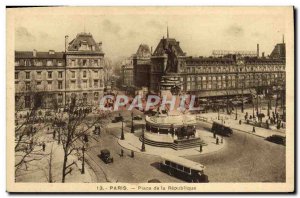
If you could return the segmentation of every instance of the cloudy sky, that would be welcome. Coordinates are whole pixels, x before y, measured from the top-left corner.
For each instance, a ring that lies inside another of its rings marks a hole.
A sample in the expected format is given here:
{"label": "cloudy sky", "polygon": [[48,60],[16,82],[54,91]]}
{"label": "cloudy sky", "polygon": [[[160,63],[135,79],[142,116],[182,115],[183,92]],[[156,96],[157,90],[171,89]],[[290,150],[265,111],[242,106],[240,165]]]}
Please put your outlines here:
{"label": "cloudy sky", "polygon": [[161,38],[166,35],[167,24],[169,28],[169,36],[179,41],[182,48],[188,55],[195,56],[210,56],[213,50],[256,50],[256,44],[260,43],[260,52],[264,52],[269,55],[275,44],[282,41],[282,35],[287,32],[287,20],[283,13],[279,10],[262,11],[246,10],[242,11],[237,9],[231,10],[217,10],[206,12],[208,10],[193,12],[182,12],[170,11],[161,9],[147,14],[143,14],[130,11],[111,14],[102,10],[90,12],[84,9],[77,9],[76,12],[29,12],[15,17],[15,50],[29,50],[36,49],[39,51],[43,51],[51,49],[58,51],[64,51],[64,36],[68,34],[71,41],[79,32],[89,32],[93,35],[96,42],[103,41],[103,49],[107,57],[114,60],[129,56],[137,51],[139,44],[143,43],[153,47],[153,51]]}

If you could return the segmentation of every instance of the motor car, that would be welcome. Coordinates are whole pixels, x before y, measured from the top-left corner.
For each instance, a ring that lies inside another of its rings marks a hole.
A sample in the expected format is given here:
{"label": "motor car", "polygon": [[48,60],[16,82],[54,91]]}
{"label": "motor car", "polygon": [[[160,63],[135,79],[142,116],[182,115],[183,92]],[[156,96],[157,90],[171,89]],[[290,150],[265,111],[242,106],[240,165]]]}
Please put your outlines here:
{"label": "motor car", "polygon": [[286,143],[286,137],[279,135],[273,135],[268,137],[267,136],[266,140],[274,143],[284,145],[285,147]]}
{"label": "motor car", "polygon": [[108,149],[104,149],[100,151],[100,157],[104,163],[105,162],[106,164],[110,163],[113,163],[113,157],[111,157],[110,152]]}

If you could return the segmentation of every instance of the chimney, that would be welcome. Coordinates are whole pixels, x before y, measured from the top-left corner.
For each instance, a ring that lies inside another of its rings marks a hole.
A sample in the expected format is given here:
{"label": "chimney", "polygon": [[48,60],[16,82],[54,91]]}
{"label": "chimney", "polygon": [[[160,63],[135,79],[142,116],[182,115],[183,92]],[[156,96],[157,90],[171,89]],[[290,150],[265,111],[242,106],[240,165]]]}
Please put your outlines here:
{"label": "chimney", "polygon": [[257,44],[257,58],[259,58],[259,44]]}
{"label": "chimney", "polygon": [[100,49],[102,49],[102,42],[99,42],[98,44]]}
{"label": "chimney", "polygon": [[33,49],[33,57],[36,57],[37,55],[37,50]]}
{"label": "chimney", "polygon": [[68,49],[68,40],[69,36],[67,34],[65,37],[65,53]]}
{"label": "chimney", "polygon": [[262,52],[262,58],[266,57],[265,56],[265,52]]}

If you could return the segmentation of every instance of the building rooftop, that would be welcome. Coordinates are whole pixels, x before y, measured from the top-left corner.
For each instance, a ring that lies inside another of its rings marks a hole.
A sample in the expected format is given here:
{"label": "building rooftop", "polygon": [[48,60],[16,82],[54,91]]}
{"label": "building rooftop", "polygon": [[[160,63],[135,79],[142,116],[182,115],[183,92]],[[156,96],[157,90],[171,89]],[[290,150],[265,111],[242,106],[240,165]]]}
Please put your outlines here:
{"label": "building rooftop", "polygon": [[161,56],[165,54],[165,49],[169,48],[170,45],[175,51],[178,57],[179,56],[185,56],[185,54],[181,48],[178,41],[177,41],[173,38],[162,38],[156,48],[153,54],[155,56]]}
{"label": "building rooftop", "polygon": [[81,33],[77,34],[76,38],[72,40],[69,44],[68,49],[68,51],[83,51],[94,52],[103,53],[102,49],[101,47],[102,43],[96,43],[96,42],[93,37],[92,34],[88,33]]}
{"label": "building rooftop", "polygon": [[270,55],[271,58],[276,59],[285,59],[286,57],[286,49],[284,41],[283,43],[278,43],[274,48],[271,54]]}
{"label": "building rooftop", "polygon": [[138,57],[143,57],[147,58],[151,56],[151,52],[149,46],[146,44],[140,44],[140,45],[135,55]]}

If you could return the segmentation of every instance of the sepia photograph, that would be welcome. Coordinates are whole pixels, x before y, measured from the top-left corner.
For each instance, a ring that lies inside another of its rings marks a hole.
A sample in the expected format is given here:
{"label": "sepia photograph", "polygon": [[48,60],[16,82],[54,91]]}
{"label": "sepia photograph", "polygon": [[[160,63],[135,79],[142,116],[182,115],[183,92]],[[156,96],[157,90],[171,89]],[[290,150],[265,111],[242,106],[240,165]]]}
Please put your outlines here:
{"label": "sepia photograph", "polygon": [[40,7],[6,8],[7,60],[6,70],[7,102],[7,192],[184,192],[188,193],[207,192],[294,192],[294,151],[294,7],[284,7]]}

